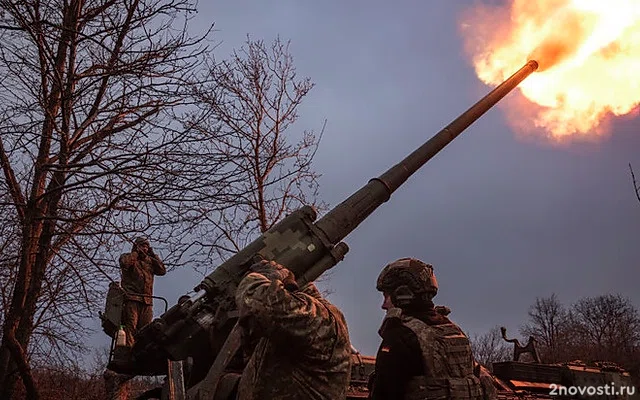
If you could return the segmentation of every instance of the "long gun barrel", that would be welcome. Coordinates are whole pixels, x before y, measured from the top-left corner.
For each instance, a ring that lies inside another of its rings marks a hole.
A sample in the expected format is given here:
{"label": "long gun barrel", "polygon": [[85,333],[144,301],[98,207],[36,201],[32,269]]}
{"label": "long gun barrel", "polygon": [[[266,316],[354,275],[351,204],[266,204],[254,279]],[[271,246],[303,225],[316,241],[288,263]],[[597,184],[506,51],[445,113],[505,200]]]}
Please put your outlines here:
{"label": "long gun barrel", "polygon": [[138,333],[133,353],[134,368],[128,372],[150,374],[160,366],[166,366],[162,359],[182,360],[192,356],[194,365],[190,382],[196,382],[202,379],[218,354],[229,333],[237,320],[235,293],[238,283],[257,259],[273,260],[289,268],[295,275],[300,285],[313,281],[328,269],[341,262],[349,247],[341,241],[383,203],[414,173],[538,68],[538,62],[530,60],[523,67],[404,159],[378,177],[373,179],[317,221],[315,209],[307,206],[293,212],[214,270],[195,289],[198,293],[188,300],[174,306]]}
{"label": "long gun barrel", "polygon": [[370,182],[334,208],[315,224],[327,235],[328,240],[336,242],[342,239],[352,231],[373,212],[376,208],[389,199],[392,193],[420,168],[518,85],[522,81],[538,68],[538,62],[531,60],[509,78],[497,87],[404,159],[377,178],[373,178]]}

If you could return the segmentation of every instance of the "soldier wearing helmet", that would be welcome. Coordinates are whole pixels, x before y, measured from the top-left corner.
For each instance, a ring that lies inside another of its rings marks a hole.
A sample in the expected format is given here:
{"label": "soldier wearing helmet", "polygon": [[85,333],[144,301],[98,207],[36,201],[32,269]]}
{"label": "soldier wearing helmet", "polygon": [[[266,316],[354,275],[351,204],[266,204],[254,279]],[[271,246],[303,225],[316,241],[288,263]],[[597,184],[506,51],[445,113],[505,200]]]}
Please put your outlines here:
{"label": "soldier wearing helmet", "polygon": [[119,263],[121,271],[121,285],[125,293],[126,299],[123,310],[122,319],[127,339],[127,346],[132,347],[134,343],[134,336],[137,331],[152,321],[153,315],[152,302],[154,275],[161,276],[166,275],[166,268],[161,260],[154,252],[146,238],[139,237],[134,240],[131,252],[122,254],[119,259]]}
{"label": "soldier wearing helmet", "polygon": [[432,266],[414,258],[402,258],[391,263],[384,267],[377,280],[377,289],[385,295],[382,307],[387,313],[379,332],[382,342],[377,353],[375,371],[371,378],[369,399],[375,400],[428,399],[449,399],[480,400],[483,396],[480,382],[474,373],[474,363],[469,340],[460,328],[446,317],[451,312],[447,307],[435,306],[432,300],[438,294],[438,285]]}
{"label": "soldier wearing helmet", "polygon": [[343,314],[336,306],[324,298],[313,283],[298,287],[293,272],[278,263],[264,261],[254,264],[237,286],[236,301],[239,313],[239,323],[242,328],[243,349],[248,360],[238,384],[236,399],[249,400],[273,399],[338,400],[346,398],[351,372],[351,347],[347,325]]}

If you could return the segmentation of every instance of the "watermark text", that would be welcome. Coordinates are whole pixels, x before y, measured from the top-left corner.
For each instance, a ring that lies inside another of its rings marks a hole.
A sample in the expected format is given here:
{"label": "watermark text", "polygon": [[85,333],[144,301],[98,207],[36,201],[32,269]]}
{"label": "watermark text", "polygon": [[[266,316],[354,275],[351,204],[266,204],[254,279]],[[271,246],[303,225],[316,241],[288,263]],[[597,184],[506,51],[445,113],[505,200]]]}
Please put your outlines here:
{"label": "watermark text", "polygon": [[636,388],[633,386],[616,386],[614,382],[610,382],[612,383],[599,386],[563,386],[554,383],[549,385],[550,392],[548,393],[552,396],[575,396],[579,395],[584,396],[633,396],[636,392]]}

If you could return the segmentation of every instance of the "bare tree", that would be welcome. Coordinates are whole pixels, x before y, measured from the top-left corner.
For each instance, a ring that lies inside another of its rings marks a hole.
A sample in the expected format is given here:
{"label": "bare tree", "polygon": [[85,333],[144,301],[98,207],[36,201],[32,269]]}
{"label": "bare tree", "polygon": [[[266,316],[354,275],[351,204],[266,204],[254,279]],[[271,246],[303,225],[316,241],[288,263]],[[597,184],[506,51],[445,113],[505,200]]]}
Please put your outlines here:
{"label": "bare tree", "polygon": [[259,233],[267,230],[288,213],[302,205],[309,204],[321,211],[326,206],[317,200],[318,175],[311,166],[321,136],[294,126],[298,119],[298,108],[314,85],[309,78],[298,78],[288,44],[278,38],[269,45],[260,40],[252,40],[248,37],[243,47],[233,52],[230,59],[219,62],[211,61],[207,74],[210,83],[196,87],[193,94],[202,110],[193,114],[189,122],[191,127],[206,136],[216,132],[216,140],[212,142],[217,154],[224,154],[230,161],[228,168],[236,179],[225,188],[226,194],[233,197],[234,207],[218,213],[212,213],[204,207],[200,227],[208,226],[207,234],[209,241],[205,246],[215,244],[213,251],[222,259],[243,248]]}
{"label": "bare tree", "polygon": [[[191,81],[205,47],[202,36],[192,37],[186,31],[194,6],[190,0],[64,0],[0,0],[0,166],[3,172],[0,181],[0,248],[3,318],[2,341],[0,345],[0,398],[11,398],[18,372],[29,398],[38,399],[38,390],[30,370],[32,356],[49,354],[65,344],[75,347],[81,319],[90,315],[101,289],[116,271],[113,255],[131,233],[146,232],[152,237],[179,229],[182,203],[204,197],[197,187],[225,187],[214,165],[200,165],[198,178],[194,176],[195,155],[206,153],[174,127],[173,114],[185,101],[185,81]],[[32,335],[40,334],[49,339],[47,346],[41,341],[30,347]],[[177,259],[187,251],[189,245],[175,246]],[[165,236],[177,240],[186,237],[178,234]]]}
{"label": "bare tree", "polygon": [[510,360],[511,355],[511,351],[502,338],[500,330],[500,327],[496,326],[486,333],[481,335],[473,335],[471,338],[471,344],[474,357],[476,361],[483,365],[492,372],[492,363],[497,362],[506,361]]}
{"label": "bare tree", "polygon": [[567,312],[554,293],[550,297],[542,298],[536,298],[535,302],[528,311],[529,321],[520,328],[520,332],[524,337],[533,336],[538,342],[541,359],[546,362],[553,362],[566,361],[568,324],[567,319]]}
{"label": "bare tree", "polygon": [[588,297],[580,300],[570,309],[569,318],[577,344],[576,353],[583,359],[589,361],[612,361],[620,364],[628,368],[634,368],[640,356],[639,350],[640,346],[640,315],[637,310],[628,299],[618,294],[608,294],[595,297]]}
{"label": "bare tree", "polygon": [[[0,99],[0,164],[3,173],[0,182],[0,277],[2,285],[2,342],[0,346],[0,397],[11,397],[18,372],[29,398],[39,398],[31,368],[72,361],[72,352],[83,350],[84,321],[100,306],[106,282],[117,278],[117,255],[133,234],[144,233],[163,246],[165,262],[174,268],[196,260],[210,264],[245,246],[255,233],[268,229],[285,214],[302,203],[325,207],[316,201],[318,176],[310,167],[321,136],[305,130],[292,140],[292,126],[298,118],[297,109],[313,85],[309,79],[297,79],[287,44],[276,40],[271,47],[248,39],[247,47],[233,53],[231,60],[211,64],[207,74],[209,85],[202,86],[196,71],[207,48],[201,44],[208,33],[192,38],[187,33],[187,24],[194,6],[188,0],[72,1],[26,1],[18,3],[0,0],[1,21],[0,34]],[[204,103],[204,107],[183,117],[188,100]]]}

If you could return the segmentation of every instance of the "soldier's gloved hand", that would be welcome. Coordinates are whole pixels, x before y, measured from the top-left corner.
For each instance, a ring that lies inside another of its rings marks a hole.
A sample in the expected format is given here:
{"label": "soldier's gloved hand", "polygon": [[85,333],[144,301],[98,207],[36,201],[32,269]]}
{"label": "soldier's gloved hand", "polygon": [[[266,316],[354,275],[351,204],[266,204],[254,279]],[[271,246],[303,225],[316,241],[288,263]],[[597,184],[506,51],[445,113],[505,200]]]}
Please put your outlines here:
{"label": "soldier's gloved hand", "polygon": [[283,282],[288,289],[297,288],[297,285],[295,281],[295,275],[289,270],[283,266],[273,261],[262,260],[252,265],[249,269],[253,272],[259,273],[271,280],[279,280]]}
{"label": "soldier's gloved hand", "polygon": [[283,281],[289,277],[289,276],[294,274],[283,266],[279,264],[274,261],[261,260],[250,267],[250,271],[253,272],[259,273],[272,280],[278,280]]}

